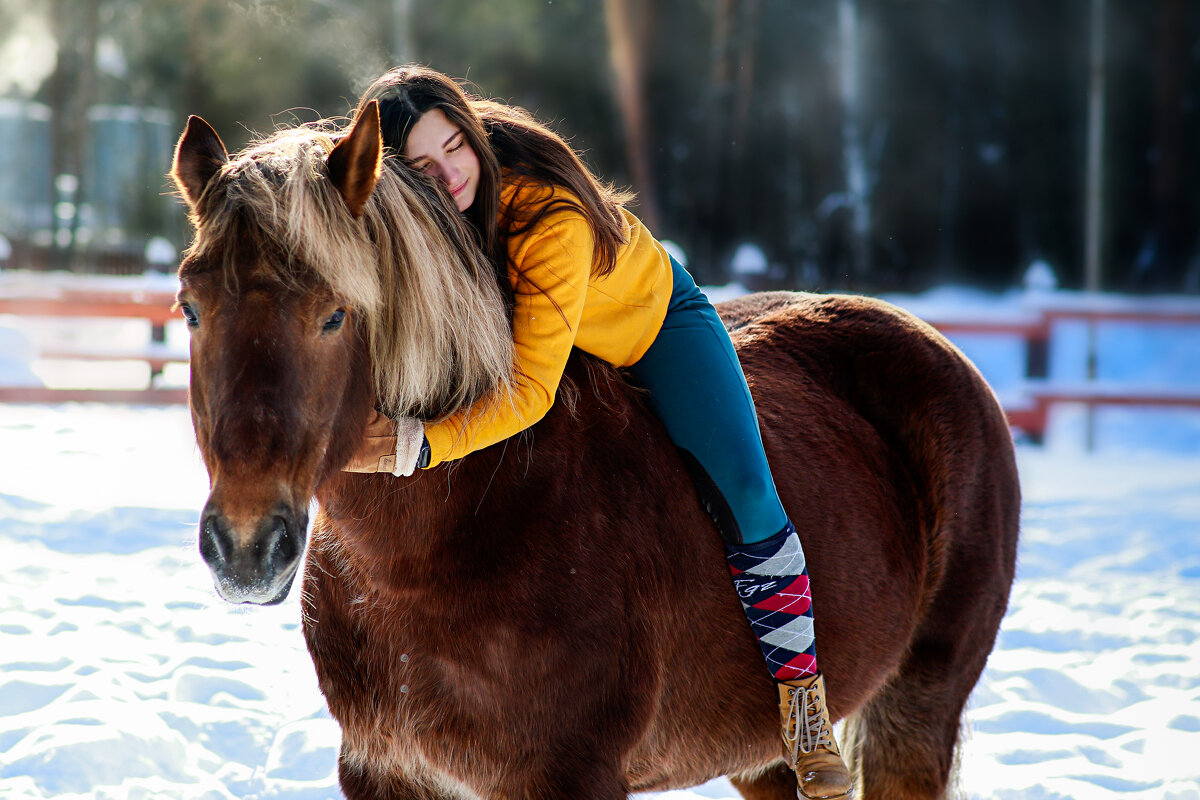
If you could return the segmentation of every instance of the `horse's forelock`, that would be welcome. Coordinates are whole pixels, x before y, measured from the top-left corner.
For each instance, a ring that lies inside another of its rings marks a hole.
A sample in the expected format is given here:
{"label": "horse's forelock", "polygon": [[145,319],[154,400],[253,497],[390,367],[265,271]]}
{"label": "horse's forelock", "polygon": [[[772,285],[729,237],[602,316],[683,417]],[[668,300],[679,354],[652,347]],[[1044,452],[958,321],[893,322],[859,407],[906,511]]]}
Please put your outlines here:
{"label": "horse's forelock", "polygon": [[333,141],[325,134],[296,128],[253,143],[222,167],[195,220],[197,234],[192,253],[235,274],[246,266],[237,262],[236,248],[244,235],[259,243],[268,243],[279,258],[259,258],[253,268],[274,270],[274,277],[285,285],[301,285],[315,278],[328,285],[339,298],[371,315],[381,303],[380,287],[374,251],[324,174],[324,163]]}

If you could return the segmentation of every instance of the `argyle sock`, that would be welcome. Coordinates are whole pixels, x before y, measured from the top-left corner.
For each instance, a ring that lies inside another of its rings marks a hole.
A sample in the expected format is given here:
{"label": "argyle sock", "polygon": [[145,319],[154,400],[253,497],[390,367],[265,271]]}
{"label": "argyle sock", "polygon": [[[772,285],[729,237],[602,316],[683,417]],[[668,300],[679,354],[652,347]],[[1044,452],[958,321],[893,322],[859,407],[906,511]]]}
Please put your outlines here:
{"label": "argyle sock", "polygon": [[773,677],[780,681],[805,677],[817,673],[811,597],[804,555],[794,527],[790,521],[781,532],[762,542],[736,545],[726,543],[726,554],[736,591]]}

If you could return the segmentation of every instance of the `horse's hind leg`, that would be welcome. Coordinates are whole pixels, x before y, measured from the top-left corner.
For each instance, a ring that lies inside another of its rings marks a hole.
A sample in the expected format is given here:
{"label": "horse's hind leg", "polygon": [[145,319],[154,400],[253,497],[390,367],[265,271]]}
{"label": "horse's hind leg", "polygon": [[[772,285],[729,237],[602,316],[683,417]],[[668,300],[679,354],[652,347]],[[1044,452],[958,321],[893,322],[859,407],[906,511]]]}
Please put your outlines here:
{"label": "horse's hind leg", "polygon": [[958,663],[950,654],[956,649],[948,641],[935,646],[918,641],[900,669],[883,688],[846,721],[842,749],[848,753],[859,800],[932,800],[944,798],[954,765],[962,712],[983,665],[987,650],[967,664]]}
{"label": "horse's hind leg", "polygon": [[797,782],[793,772],[781,762],[754,777],[740,776],[729,776],[730,781],[745,800],[797,800]]}

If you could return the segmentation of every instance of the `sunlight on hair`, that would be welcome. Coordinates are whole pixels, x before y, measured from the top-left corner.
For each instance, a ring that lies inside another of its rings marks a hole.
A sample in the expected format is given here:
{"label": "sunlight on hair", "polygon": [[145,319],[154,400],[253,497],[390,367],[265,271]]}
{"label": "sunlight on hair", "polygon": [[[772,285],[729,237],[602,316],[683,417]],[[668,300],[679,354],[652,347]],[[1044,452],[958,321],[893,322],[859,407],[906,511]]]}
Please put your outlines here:
{"label": "sunlight on hair", "polygon": [[379,403],[387,413],[437,419],[489,396],[506,397],[512,379],[513,345],[508,313],[491,265],[478,250],[466,222],[430,184],[404,168],[386,161],[371,199],[357,220],[325,172],[325,161],[335,142],[330,135],[309,127],[275,133],[231,158],[214,181],[219,190],[196,219],[197,238],[192,250],[233,271],[232,243],[244,225],[258,241],[284,249],[273,266],[281,283],[299,286],[315,277],[364,318]]}

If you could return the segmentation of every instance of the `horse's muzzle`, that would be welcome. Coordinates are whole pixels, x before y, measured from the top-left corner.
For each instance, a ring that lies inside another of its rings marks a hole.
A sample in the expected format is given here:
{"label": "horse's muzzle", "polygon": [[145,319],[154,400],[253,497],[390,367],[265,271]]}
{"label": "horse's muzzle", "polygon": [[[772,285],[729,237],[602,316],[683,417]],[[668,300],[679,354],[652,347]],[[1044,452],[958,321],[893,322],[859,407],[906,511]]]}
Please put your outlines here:
{"label": "horse's muzzle", "polygon": [[234,525],[211,498],[201,515],[199,545],[202,557],[213,572],[215,588],[222,598],[230,603],[277,604],[286,599],[303,554],[307,514],[297,514],[281,503],[269,513],[250,524]]}

